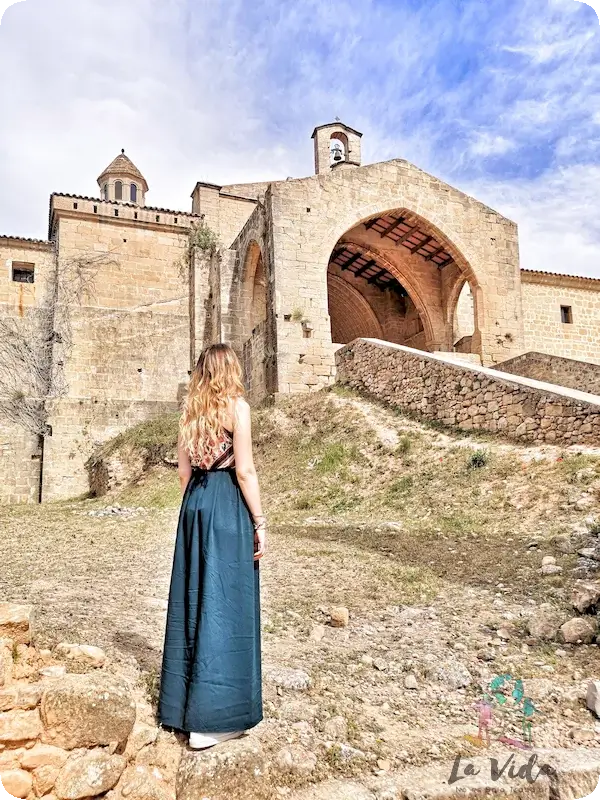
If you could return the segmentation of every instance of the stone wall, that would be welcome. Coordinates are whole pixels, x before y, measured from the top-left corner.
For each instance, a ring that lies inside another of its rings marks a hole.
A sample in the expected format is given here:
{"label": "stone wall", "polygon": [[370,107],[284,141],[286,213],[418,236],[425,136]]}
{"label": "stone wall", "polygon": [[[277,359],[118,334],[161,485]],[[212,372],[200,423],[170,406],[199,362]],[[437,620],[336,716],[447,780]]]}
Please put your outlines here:
{"label": "stone wall", "polygon": [[37,502],[39,495],[41,452],[39,437],[29,432],[19,425],[12,423],[2,418],[2,403],[0,403],[0,504],[25,503]]}
{"label": "stone wall", "polygon": [[370,340],[357,340],[336,352],[337,381],[366,392],[373,396],[428,420],[434,420],[467,430],[475,429],[501,433],[507,437],[525,441],[570,444],[600,445],[600,397],[480,367],[471,367],[452,362],[451,358],[416,351],[406,347]]}
{"label": "stone wall", "polygon": [[[334,366],[327,292],[327,267],[336,244],[356,228],[370,249],[395,246],[361,227],[362,221],[395,209],[418,216],[426,233],[442,236],[457,264],[441,271],[397,246],[393,252],[402,281],[418,308],[434,320],[430,326],[424,319],[429,349],[451,349],[454,291],[467,279],[474,288],[478,321],[477,344],[487,365],[523,352],[523,339],[517,235],[515,224],[477,201],[401,159],[349,170],[334,171],[330,175],[273,183],[265,198],[267,214],[272,219],[276,293],[279,392],[304,391],[330,384]],[[289,320],[297,308],[311,321],[310,341],[306,341]],[[410,280],[416,281],[413,266],[423,273],[412,294]]]}
{"label": "stone wall", "polygon": [[[36,338],[42,335],[42,329],[48,318],[40,312],[40,308],[48,301],[54,286],[54,247],[52,243],[0,236],[0,319],[12,326],[23,336],[23,341],[34,347]],[[39,436],[22,425],[14,423],[6,412],[4,403],[9,397],[2,397],[2,385],[8,391],[12,386],[29,398],[39,387],[31,371],[28,353],[18,348],[19,354],[9,364],[0,363],[0,369],[7,371],[0,383],[0,503],[35,502],[39,495],[40,465],[41,454]],[[26,283],[13,280],[13,264],[33,267],[33,283]]]}
{"label": "stone wall", "polygon": [[93,645],[59,642],[52,650],[37,648],[31,623],[34,610],[29,606],[0,602],[0,780],[3,797],[52,800],[90,797],[136,800],[175,800],[175,773],[180,755],[180,746],[173,735],[160,730],[146,700],[118,671],[102,649]]}
{"label": "stone wall", "polygon": [[600,395],[600,366],[592,363],[559,357],[545,353],[529,352],[500,364],[496,368],[502,371],[566,387],[596,395]]}
{"label": "stone wall", "polygon": [[46,438],[44,460],[42,496],[44,500],[64,499],[86,494],[90,488],[86,463],[98,446],[137,424],[165,413],[177,411],[179,406],[176,397],[172,402],[102,399],[65,398],[53,402],[51,406],[50,423],[53,431],[52,436]]}
{"label": "stone wall", "polygon": [[263,401],[268,393],[266,373],[267,327],[265,320],[253,330],[251,337],[243,344],[242,362],[248,402],[254,404]]}
{"label": "stone wall", "polygon": [[[522,270],[522,286],[525,340],[525,350],[549,353],[563,357],[600,363],[600,280]],[[561,316],[561,306],[571,309],[571,322],[563,322]]]}
{"label": "stone wall", "polygon": [[[58,270],[68,269],[83,258],[85,279],[89,284],[79,303],[72,305],[70,315],[72,342],[68,349],[59,343],[55,346],[54,361],[62,369],[68,395],[53,403],[50,419],[53,435],[47,438],[44,454],[42,497],[47,500],[70,497],[86,492],[88,488],[85,463],[95,445],[113,436],[131,425],[176,406],[182,387],[187,383],[192,347],[190,339],[190,281],[185,260],[189,228],[184,217],[167,217],[157,213],[118,207],[119,217],[90,214],[87,207],[69,208],[70,198],[54,197],[53,202],[54,231],[59,247]],[[113,204],[98,204],[99,211],[106,205],[113,211]]]}

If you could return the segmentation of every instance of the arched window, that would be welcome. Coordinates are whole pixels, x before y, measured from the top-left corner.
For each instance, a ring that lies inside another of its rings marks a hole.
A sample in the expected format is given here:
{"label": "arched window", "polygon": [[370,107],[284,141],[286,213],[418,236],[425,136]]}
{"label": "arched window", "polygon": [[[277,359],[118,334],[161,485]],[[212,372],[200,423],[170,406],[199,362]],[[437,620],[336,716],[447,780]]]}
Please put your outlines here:
{"label": "arched window", "polygon": [[121,181],[116,181],[115,184],[115,199],[118,200],[122,200],[123,196],[123,185]]}
{"label": "arched window", "polygon": [[109,193],[108,184],[104,184],[103,191],[104,200],[106,200],[106,202],[109,198]]}
{"label": "arched window", "polygon": [[132,183],[130,187],[130,198],[131,202],[136,203],[137,203],[137,185],[133,183]]}

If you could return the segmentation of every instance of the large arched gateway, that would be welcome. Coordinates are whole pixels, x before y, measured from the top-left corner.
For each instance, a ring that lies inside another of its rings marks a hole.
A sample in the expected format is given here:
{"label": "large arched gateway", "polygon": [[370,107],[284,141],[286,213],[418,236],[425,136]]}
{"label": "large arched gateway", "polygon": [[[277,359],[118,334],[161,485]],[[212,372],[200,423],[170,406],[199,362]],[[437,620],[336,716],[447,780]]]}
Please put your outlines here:
{"label": "large arched gateway", "polygon": [[[352,227],[340,237],[331,255],[327,270],[328,306],[333,344],[345,344],[359,337],[375,337],[418,349],[452,351],[458,343],[456,337],[455,308],[459,299],[455,290],[465,285],[473,287],[473,275],[464,258],[457,264],[449,243],[443,235],[415,213],[401,208],[374,215]],[[472,328],[468,337],[461,337],[460,352],[479,354],[480,343],[474,302],[471,311]],[[463,327],[467,306],[463,303],[461,307]],[[472,280],[469,284],[466,272]]]}
{"label": "large arched gateway", "polygon": [[[523,329],[516,225],[483,204],[401,159],[361,167],[361,134],[338,122],[314,130],[316,176],[243,186],[215,187],[198,184],[198,211],[218,205],[220,229],[227,233],[234,220],[246,219],[229,250],[235,253],[231,296],[240,300],[230,304],[232,318],[224,328],[240,332],[240,346],[252,347],[252,369],[247,368],[248,388],[269,386],[268,395],[310,390],[331,384],[335,378],[335,352],[341,346],[361,337],[378,338],[428,352],[455,353],[454,357],[491,365],[523,352]],[[249,297],[266,297],[265,336],[261,336]],[[250,289],[249,275],[264,275],[264,296],[261,284]],[[255,380],[269,358],[268,382]],[[255,272],[244,265],[254,264],[260,248],[261,259]],[[256,199],[253,211],[246,217],[250,196]],[[221,282],[229,274],[221,264]]]}

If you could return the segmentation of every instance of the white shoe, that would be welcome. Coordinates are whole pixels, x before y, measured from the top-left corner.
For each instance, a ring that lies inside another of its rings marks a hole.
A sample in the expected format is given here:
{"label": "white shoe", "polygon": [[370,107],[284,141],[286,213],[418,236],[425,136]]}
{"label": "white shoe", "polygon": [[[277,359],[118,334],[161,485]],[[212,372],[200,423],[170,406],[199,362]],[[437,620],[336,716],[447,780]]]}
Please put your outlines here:
{"label": "white shoe", "polygon": [[190,732],[189,737],[189,746],[194,749],[203,749],[211,747],[222,742],[242,736],[245,731],[233,731],[235,732],[212,733],[206,733]]}

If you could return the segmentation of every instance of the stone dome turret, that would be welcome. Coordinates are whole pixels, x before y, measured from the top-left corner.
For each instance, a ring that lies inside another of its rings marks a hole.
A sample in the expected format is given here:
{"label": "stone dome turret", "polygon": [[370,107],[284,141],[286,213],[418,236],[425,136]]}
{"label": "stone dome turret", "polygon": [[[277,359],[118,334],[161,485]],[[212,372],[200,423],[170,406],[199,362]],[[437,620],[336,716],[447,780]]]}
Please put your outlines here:
{"label": "stone dome turret", "polygon": [[100,188],[102,199],[107,200],[125,202],[145,206],[145,195],[148,190],[148,185],[143,175],[131,160],[126,155],[123,149],[120,153],[102,173],[97,180]]}

